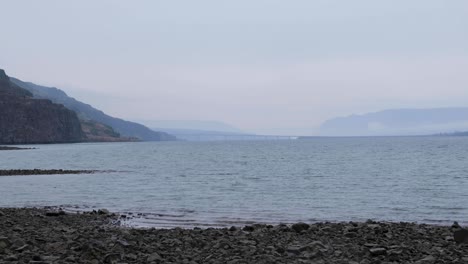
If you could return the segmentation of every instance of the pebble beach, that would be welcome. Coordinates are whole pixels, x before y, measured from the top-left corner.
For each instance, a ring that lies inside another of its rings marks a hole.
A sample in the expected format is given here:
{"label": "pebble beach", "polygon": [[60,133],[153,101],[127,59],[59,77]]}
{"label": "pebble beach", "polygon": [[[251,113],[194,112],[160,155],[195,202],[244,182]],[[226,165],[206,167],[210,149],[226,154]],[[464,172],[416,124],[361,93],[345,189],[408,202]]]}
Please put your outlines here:
{"label": "pebble beach", "polygon": [[291,225],[252,225],[218,229],[214,228],[175,229],[129,228],[120,224],[124,216],[113,214],[104,209],[91,212],[69,213],[53,208],[0,208],[0,263],[34,263],[38,264],[83,263],[220,263],[346,263],[354,264],[389,263],[468,263],[468,244],[454,240],[454,227],[409,223],[391,223],[370,221],[358,223],[298,223]]}

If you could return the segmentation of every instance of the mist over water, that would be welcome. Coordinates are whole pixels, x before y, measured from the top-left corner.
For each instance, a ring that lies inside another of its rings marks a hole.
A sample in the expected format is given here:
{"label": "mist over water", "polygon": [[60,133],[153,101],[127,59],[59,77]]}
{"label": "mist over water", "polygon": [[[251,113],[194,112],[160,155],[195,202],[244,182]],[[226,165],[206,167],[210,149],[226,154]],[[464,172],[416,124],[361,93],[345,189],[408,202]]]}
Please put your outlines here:
{"label": "mist over water", "polygon": [[367,138],[319,138],[308,140],[241,142],[185,142],[39,145],[33,150],[0,152],[0,169],[86,169],[110,171],[88,175],[51,175],[0,177],[0,207],[41,206],[64,206],[71,210],[90,210],[94,208],[106,208],[115,212],[127,212],[144,213],[143,217],[135,220],[136,225],[164,227],[226,226],[250,223],[278,223],[328,221],[362,221],[369,219],[392,221],[413,221],[438,224],[456,222],[465,223],[468,218],[466,203],[468,199],[468,141],[462,137],[371,137]]}

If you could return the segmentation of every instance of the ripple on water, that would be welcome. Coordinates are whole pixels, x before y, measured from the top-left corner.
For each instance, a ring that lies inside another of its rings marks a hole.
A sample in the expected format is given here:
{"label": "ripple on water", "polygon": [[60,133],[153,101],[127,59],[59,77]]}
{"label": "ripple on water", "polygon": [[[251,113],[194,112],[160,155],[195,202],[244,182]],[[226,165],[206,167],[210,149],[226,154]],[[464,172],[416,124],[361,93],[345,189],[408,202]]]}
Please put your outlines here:
{"label": "ripple on water", "polygon": [[193,143],[187,142],[38,145],[34,151],[0,151],[0,169],[65,169],[78,170],[87,169],[109,171],[90,175],[49,175],[14,177],[0,177],[0,207],[60,205],[67,204],[67,208],[78,210],[106,208],[112,211],[142,213],[138,221],[145,225],[164,226],[182,225],[221,226],[257,222],[272,223],[306,221],[363,221],[370,219],[389,221],[413,221],[439,224],[455,222],[466,223],[468,216],[466,204],[468,184],[468,141],[464,138],[399,137],[377,138],[324,138],[308,140],[256,142],[219,142]]}

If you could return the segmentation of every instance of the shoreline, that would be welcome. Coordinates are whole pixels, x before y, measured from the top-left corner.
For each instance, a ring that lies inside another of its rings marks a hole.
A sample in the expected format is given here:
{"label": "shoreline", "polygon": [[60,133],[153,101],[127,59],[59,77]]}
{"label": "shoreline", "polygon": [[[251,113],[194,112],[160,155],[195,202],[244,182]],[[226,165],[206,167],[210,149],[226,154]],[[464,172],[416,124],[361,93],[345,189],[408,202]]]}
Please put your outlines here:
{"label": "shoreline", "polygon": [[350,263],[354,264],[387,263],[468,263],[468,244],[457,244],[453,239],[453,227],[410,223],[392,223],[371,221],[355,223],[298,223],[291,225],[268,225],[256,224],[243,227],[194,229],[175,228],[171,229],[139,228],[122,227],[119,222],[121,216],[110,213],[106,210],[80,213],[67,213],[56,208],[0,208],[0,263],[186,263]]}
{"label": "shoreline", "polygon": [[44,169],[46,170],[40,169],[8,169],[4,170],[0,170],[0,176],[16,176],[37,175],[55,175],[60,174],[58,175],[75,174],[92,174],[100,171],[95,170],[75,170],[53,169]]}
{"label": "shoreline", "polygon": [[28,148],[18,147],[4,146],[0,146],[0,151],[18,150],[27,150],[36,149],[34,148]]}

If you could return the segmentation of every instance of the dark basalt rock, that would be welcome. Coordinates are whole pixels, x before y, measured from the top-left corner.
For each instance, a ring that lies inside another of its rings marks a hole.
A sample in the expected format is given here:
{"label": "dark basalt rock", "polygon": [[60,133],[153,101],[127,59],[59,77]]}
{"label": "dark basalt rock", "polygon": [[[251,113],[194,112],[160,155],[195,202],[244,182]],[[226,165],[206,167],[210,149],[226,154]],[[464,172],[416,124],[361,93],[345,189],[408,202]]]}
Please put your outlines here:
{"label": "dark basalt rock", "polygon": [[12,147],[0,146],[0,150],[22,150],[35,149],[33,148],[26,148]]}
{"label": "dark basalt rock", "polygon": [[24,170],[18,170],[12,169],[14,170],[0,170],[0,176],[13,176],[34,175],[46,175],[61,174],[59,175],[68,174],[91,174],[99,171],[91,170],[72,170],[54,169],[42,170],[38,169]]}
{"label": "dark basalt rock", "polygon": [[249,232],[253,232],[255,229],[255,227],[251,226],[245,226],[243,229],[244,231]]}
{"label": "dark basalt rock", "polygon": [[456,222],[454,222],[453,226],[452,224],[452,229],[454,229],[454,232],[453,237],[455,242],[459,244],[468,244],[468,230],[463,228]]}
{"label": "dark basalt rock", "polygon": [[295,231],[299,233],[302,231],[308,230],[310,226],[308,224],[304,223],[300,222],[302,223],[297,223],[292,225],[291,228]]}
{"label": "dark basalt rock", "polygon": [[83,134],[80,123],[76,114],[62,105],[52,103],[50,100],[36,99],[32,99],[32,94],[28,91],[19,87],[11,82],[3,70],[0,71],[0,144],[20,144],[43,143],[57,143],[78,142],[83,139]]}
{"label": "dark basalt rock", "polygon": [[66,215],[66,212],[62,210],[58,210],[60,211],[50,211],[45,213],[45,216],[54,217],[60,216],[62,215]]}
{"label": "dark basalt rock", "polygon": [[387,253],[385,248],[371,248],[369,251],[373,256],[384,255]]}

